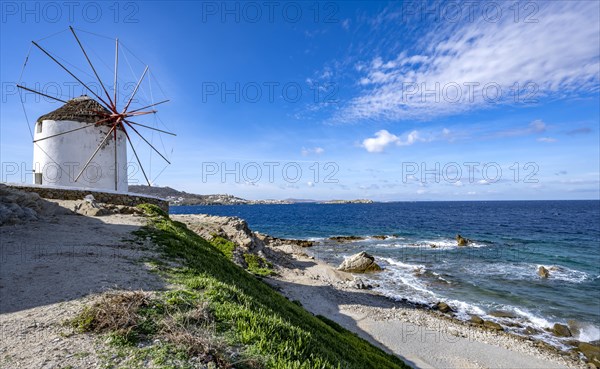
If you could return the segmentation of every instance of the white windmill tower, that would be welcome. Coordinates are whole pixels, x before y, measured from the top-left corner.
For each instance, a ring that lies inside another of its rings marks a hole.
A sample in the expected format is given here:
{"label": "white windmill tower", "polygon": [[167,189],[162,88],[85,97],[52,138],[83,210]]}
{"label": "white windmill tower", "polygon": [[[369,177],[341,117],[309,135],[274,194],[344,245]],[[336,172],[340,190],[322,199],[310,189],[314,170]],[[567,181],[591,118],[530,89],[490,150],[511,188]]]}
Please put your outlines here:
{"label": "white windmill tower", "polygon": [[33,163],[35,184],[103,190],[113,190],[119,192],[128,192],[128,184],[127,141],[130,146],[145,179],[149,186],[151,185],[130,137],[131,132],[135,133],[154,151],[170,165],[169,160],[137,130],[135,126],[142,127],[171,135],[176,134],[132,121],[133,117],[156,113],[157,110],[146,110],[170,100],[165,100],[139,108],[128,110],[148,70],[147,66],[124,106],[118,107],[117,81],[119,58],[119,40],[116,40],[114,72],[114,94],[110,95],[73,28],[69,27],[105,95],[97,94],[50,53],[35,42],[32,43],[91,93],[96,99],[84,95],[67,101],[17,84],[22,89],[64,103],[61,107],[38,118],[33,137],[34,148]]}

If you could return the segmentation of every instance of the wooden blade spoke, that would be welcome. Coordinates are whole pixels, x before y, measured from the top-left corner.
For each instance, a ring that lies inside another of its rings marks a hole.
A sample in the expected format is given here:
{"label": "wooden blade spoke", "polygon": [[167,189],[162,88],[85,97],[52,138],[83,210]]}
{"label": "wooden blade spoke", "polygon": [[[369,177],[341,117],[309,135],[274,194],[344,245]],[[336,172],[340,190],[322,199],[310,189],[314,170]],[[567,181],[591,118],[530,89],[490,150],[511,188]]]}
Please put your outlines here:
{"label": "wooden blade spoke", "polygon": [[148,184],[148,186],[151,186],[151,184],[144,170],[140,160],[128,134],[126,130],[124,128],[124,132],[136,159],[145,178]]}
{"label": "wooden blade spoke", "polygon": [[40,95],[46,97],[53,99],[60,102],[67,103],[67,101],[51,96],[29,88],[19,85],[17,85],[18,88],[35,93]]}
{"label": "wooden blade spoke", "polygon": [[72,33],[80,47],[84,55],[95,75],[106,95],[110,103],[110,106],[114,112],[116,112],[114,103],[113,102],[108,92],[98,74],[96,70],[88,56],[83,46],[75,32],[75,31],[72,26],[69,26],[70,29]]}
{"label": "wooden blade spoke", "polygon": [[34,41],[32,41],[32,43],[63,69],[76,80],[80,83],[97,98],[104,104],[107,109],[108,111],[110,106],[104,99],[103,99],[99,96],[90,88],[61,63],[48,52],[39,45]]}
{"label": "wooden blade spoke", "polygon": [[162,154],[145,138],[137,131],[133,125],[126,121],[124,122],[139,136],[162,158],[168,163],[171,164],[171,162]]}
{"label": "wooden blade spoke", "polygon": [[152,111],[136,112],[135,113],[129,112],[125,114],[126,117],[135,116],[139,116],[143,115],[154,114],[158,112],[155,110],[150,110]]}
{"label": "wooden blade spoke", "polygon": [[132,124],[146,128],[160,132],[174,136],[176,136],[176,134],[171,132],[166,131],[149,126],[134,122],[130,120],[126,120],[127,123]]}
{"label": "wooden blade spoke", "polygon": [[171,100],[166,100],[156,103],[145,106],[144,107],[129,111],[128,114],[129,114],[140,111],[140,110],[144,110],[144,109],[159,105],[170,101]]}
{"label": "wooden blade spoke", "polygon": [[114,77],[114,86],[113,84],[114,92],[114,101],[115,111],[116,113],[117,105],[117,86],[118,66],[118,52],[119,46],[118,37],[116,40],[115,58]]}
{"label": "wooden blade spoke", "polygon": [[138,90],[140,85],[144,78],[148,70],[148,66],[146,66],[143,73],[135,87],[135,88],[126,105],[124,109],[123,110],[122,114],[126,114],[125,113],[129,107]]}

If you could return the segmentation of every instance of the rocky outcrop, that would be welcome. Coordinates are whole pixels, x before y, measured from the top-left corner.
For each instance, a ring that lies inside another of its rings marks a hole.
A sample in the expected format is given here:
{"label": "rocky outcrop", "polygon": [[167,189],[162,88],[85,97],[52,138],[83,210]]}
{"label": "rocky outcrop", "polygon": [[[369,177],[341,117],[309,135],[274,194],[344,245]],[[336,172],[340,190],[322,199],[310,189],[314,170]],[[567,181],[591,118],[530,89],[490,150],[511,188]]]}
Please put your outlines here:
{"label": "rocky outcrop", "polygon": [[347,272],[356,273],[360,273],[375,272],[383,269],[375,262],[375,258],[369,254],[365,252],[361,252],[345,259],[342,263],[338,268],[338,270]]}
{"label": "rocky outcrop", "polygon": [[436,310],[437,310],[443,313],[449,313],[454,311],[447,303],[443,302],[439,302],[433,307],[435,311]]}
{"label": "rocky outcrop", "polygon": [[112,212],[107,209],[103,206],[100,206],[93,198],[87,198],[80,202],[76,204],[73,209],[78,214],[86,216],[102,216],[111,214]]}
{"label": "rocky outcrop", "polygon": [[589,362],[593,364],[597,367],[600,367],[600,345],[595,345],[591,343],[581,342],[578,346],[578,350],[585,355]]}
{"label": "rocky outcrop", "polygon": [[237,246],[249,251],[256,249],[261,249],[265,246],[263,240],[249,228],[246,221],[237,217],[231,217],[215,216],[203,214],[196,214],[192,215],[186,215],[170,216],[174,219],[184,223],[192,230],[209,241],[215,237],[221,237],[232,242]]}
{"label": "rocky outcrop", "polygon": [[480,317],[476,315],[472,315],[470,318],[470,320],[472,323],[479,324],[483,324],[484,322],[484,320]]}
{"label": "rocky outcrop", "polygon": [[463,237],[459,234],[457,234],[456,239],[458,246],[468,246],[472,241],[468,239]]}
{"label": "rocky outcrop", "polygon": [[550,274],[549,270],[543,266],[539,266],[537,273],[541,278],[545,278],[545,279],[549,278]]}
{"label": "rocky outcrop", "polygon": [[39,217],[70,213],[69,211],[52,202],[47,201],[41,198],[39,194],[0,184],[0,226],[20,223],[39,219]]}
{"label": "rocky outcrop", "polygon": [[299,246],[305,248],[314,246],[314,242],[309,240],[288,239],[273,237],[269,235],[263,234],[258,232],[254,232],[256,236],[266,244],[272,247],[276,247],[286,245],[294,245]]}
{"label": "rocky outcrop", "polygon": [[335,236],[329,238],[330,240],[335,241],[340,243],[356,241],[362,240],[366,239],[364,237],[356,236]]}
{"label": "rocky outcrop", "polygon": [[573,335],[572,334],[570,330],[567,326],[562,324],[557,323],[553,326],[552,330],[553,334],[559,337],[570,337]]}
{"label": "rocky outcrop", "polygon": [[370,289],[374,288],[372,287],[374,286],[366,282],[359,278],[357,278],[352,281],[347,282],[348,286],[352,288],[364,290]]}
{"label": "rocky outcrop", "polygon": [[500,324],[490,321],[484,321],[483,326],[491,330],[502,331],[504,330],[502,326]]}

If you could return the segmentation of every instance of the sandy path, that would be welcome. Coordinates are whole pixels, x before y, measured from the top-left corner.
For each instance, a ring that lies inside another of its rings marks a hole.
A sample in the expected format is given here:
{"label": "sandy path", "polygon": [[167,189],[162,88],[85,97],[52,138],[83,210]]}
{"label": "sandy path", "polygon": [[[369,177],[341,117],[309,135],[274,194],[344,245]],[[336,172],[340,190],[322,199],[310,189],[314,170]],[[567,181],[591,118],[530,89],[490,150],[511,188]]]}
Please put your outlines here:
{"label": "sandy path", "polygon": [[149,272],[139,260],[146,256],[151,256],[151,244],[136,245],[125,240],[132,238],[131,232],[141,226],[144,218],[128,215],[114,215],[99,217],[88,217],[76,215],[59,215],[17,225],[0,227],[0,368],[56,368],[60,367],[87,368],[96,367],[99,363],[98,343],[86,335],[65,336],[70,330],[60,324],[66,319],[73,317],[89,297],[109,289],[124,290],[155,290],[164,288],[158,276]]}

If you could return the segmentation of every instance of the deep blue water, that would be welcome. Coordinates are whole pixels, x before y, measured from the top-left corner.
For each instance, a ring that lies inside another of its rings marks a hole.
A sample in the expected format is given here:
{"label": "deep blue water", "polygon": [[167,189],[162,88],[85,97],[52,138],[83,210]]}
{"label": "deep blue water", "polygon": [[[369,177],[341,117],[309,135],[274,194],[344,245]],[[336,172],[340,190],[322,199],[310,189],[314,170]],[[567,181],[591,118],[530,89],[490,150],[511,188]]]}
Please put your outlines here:
{"label": "deep blue water", "polygon": [[[241,217],[247,221],[251,229],[279,237],[314,239],[320,242],[310,250],[318,257],[337,266],[345,256],[364,250],[374,255],[386,271],[368,277],[380,285],[377,290],[391,297],[430,303],[443,300],[457,307],[464,318],[469,312],[485,316],[490,310],[506,310],[515,314],[520,325],[542,328],[574,318],[583,329],[576,337],[585,340],[598,340],[600,336],[600,201],[501,201],[495,202],[415,202],[335,205],[322,204],[212,206],[193,206],[171,207],[171,214],[200,213]],[[366,236],[366,240],[341,244],[329,241],[328,237],[337,235]],[[474,241],[473,246],[458,248],[454,237],[458,233]],[[552,269],[550,279],[542,279],[536,273],[540,264]],[[384,241],[368,237],[374,235],[388,235]]]}

